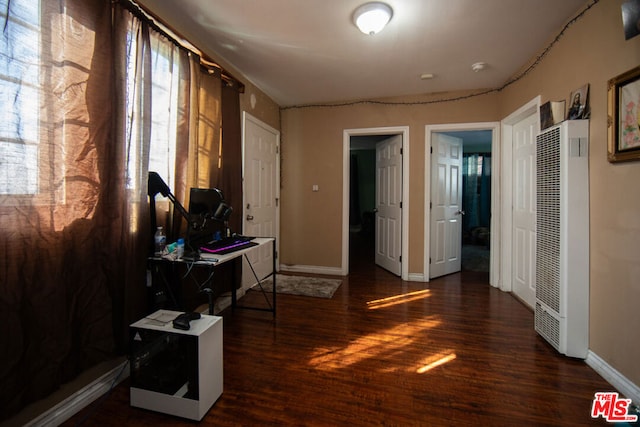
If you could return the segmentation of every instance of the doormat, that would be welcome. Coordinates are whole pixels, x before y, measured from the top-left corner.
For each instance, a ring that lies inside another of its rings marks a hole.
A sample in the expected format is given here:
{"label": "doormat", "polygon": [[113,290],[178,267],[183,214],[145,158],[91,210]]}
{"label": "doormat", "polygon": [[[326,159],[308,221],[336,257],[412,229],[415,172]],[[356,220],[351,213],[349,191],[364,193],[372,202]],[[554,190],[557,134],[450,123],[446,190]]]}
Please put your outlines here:
{"label": "doormat", "polygon": [[[276,274],[276,292],[280,294],[285,294],[323,298],[331,298],[343,281],[339,279],[331,279],[316,277],[296,276]],[[261,282],[262,287],[266,292],[271,292],[273,288],[273,281],[271,276]],[[252,287],[253,290],[261,290],[257,284]]]}

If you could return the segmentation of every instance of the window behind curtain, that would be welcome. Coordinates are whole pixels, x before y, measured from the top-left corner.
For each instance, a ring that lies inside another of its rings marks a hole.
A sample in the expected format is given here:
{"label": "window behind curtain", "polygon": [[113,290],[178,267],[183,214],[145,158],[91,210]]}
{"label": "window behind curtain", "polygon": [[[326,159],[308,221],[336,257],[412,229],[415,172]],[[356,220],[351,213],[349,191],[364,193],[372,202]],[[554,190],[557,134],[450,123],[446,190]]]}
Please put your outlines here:
{"label": "window behind curtain", "polygon": [[6,23],[0,42],[0,54],[4,60],[0,64],[0,140],[0,195],[34,195],[38,193],[39,130],[40,78],[40,51],[41,47],[40,28],[40,9],[38,1],[28,0],[11,0],[11,12],[8,16],[8,0],[0,0],[0,19]]}
{"label": "window behind curtain", "polygon": [[112,129],[113,59],[111,40],[111,4],[102,0],[0,0],[0,361],[0,384],[1,420],[29,403],[44,397],[88,368],[113,357],[116,351],[115,325],[123,321],[121,313],[114,313],[113,307],[122,306],[122,288],[127,285],[122,268],[122,260],[132,255],[130,246],[123,244],[123,220],[126,213],[120,202],[124,195],[120,149],[114,142]]}
{"label": "window behind curtain", "polygon": [[[130,189],[145,179],[131,179],[145,169],[159,173],[169,186],[173,187],[175,183],[175,176],[179,91],[181,65],[179,48],[155,31],[143,32],[139,27],[131,29],[127,35],[127,66],[126,85],[127,123],[126,132],[130,143],[127,165],[128,185]],[[143,129],[146,119],[150,120],[149,154],[147,159],[141,154],[147,150],[136,149],[136,144],[144,142]],[[135,72],[140,68],[146,68],[150,74]],[[140,51],[149,48],[148,55]],[[144,79],[149,79],[151,84],[147,84]],[[144,106],[145,101],[150,106]]]}

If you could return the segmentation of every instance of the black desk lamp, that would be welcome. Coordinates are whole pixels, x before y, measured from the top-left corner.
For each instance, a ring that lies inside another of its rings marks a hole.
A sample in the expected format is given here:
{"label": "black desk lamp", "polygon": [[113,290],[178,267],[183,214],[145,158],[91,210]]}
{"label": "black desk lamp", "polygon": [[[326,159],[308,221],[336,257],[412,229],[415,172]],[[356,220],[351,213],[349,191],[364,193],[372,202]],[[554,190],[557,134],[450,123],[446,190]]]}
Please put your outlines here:
{"label": "black desk lamp", "polygon": [[180,203],[171,192],[168,186],[156,172],[149,172],[148,183],[148,195],[150,198],[150,209],[152,232],[156,229],[157,225],[156,219],[155,196],[159,193],[168,198],[174,205],[174,206],[185,219],[190,226],[194,228],[198,226],[192,221],[188,212]]}

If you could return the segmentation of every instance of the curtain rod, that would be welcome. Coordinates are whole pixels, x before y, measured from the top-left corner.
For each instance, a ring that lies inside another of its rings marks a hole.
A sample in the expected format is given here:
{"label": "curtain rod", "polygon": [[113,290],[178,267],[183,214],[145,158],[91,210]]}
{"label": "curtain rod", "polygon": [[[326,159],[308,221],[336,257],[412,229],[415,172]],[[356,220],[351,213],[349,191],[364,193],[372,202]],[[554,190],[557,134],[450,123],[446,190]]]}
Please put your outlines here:
{"label": "curtain rod", "polygon": [[[208,58],[204,53],[162,20],[149,10],[131,0],[112,0],[112,4],[120,4],[128,10],[135,16],[145,22],[156,31],[165,37],[171,42],[180,48],[184,49],[193,54],[197,55],[201,66],[209,70],[213,69],[219,72],[222,79],[227,85],[235,87],[240,93],[244,93],[245,89],[245,85],[234,77],[218,64],[214,61]],[[178,37],[184,41],[177,40]],[[191,46],[184,46],[188,44]]]}

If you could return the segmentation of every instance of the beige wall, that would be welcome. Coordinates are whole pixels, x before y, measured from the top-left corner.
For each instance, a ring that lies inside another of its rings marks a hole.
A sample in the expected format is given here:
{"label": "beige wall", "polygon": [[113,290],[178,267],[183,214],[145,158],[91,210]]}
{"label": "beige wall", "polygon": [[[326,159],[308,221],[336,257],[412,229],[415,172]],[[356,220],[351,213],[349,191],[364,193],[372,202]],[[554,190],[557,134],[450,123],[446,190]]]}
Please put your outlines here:
{"label": "beige wall", "polygon": [[[393,126],[410,126],[409,273],[423,272],[424,195],[425,124],[439,124],[498,121],[540,94],[543,101],[569,99],[569,92],[589,82],[592,116],[590,124],[591,260],[590,349],[636,384],[640,384],[640,341],[637,337],[640,324],[640,219],[640,163],[611,164],[606,161],[606,96],[608,79],[640,64],[640,36],[625,42],[621,25],[620,0],[605,0],[599,2],[569,29],[539,65],[523,79],[501,92],[459,101],[416,106],[360,105],[337,107],[289,109],[282,111],[282,155],[281,264],[339,268],[341,261],[342,194],[342,157],[343,133],[344,129]],[[440,99],[451,94],[437,94],[430,97],[404,98],[405,101]],[[319,185],[320,192],[311,191],[313,183]]]}
{"label": "beige wall", "polygon": [[242,112],[246,112],[250,114],[273,128],[279,130],[280,128],[280,113],[279,106],[274,102],[258,88],[249,82],[244,81],[245,85],[245,92],[240,95],[240,108]]}
{"label": "beige wall", "polygon": [[[288,265],[315,266],[337,268],[341,265],[342,250],[343,130],[350,129],[409,126],[410,165],[409,188],[409,273],[423,273],[424,202],[425,124],[496,121],[498,117],[498,99],[496,94],[459,101],[429,104],[420,106],[359,104],[355,106],[299,108],[287,109],[282,112],[282,156],[281,263]],[[400,99],[389,99],[385,101],[425,101],[446,98],[461,94],[444,94]],[[319,185],[320,192],[311,192],[313,184]]]}

